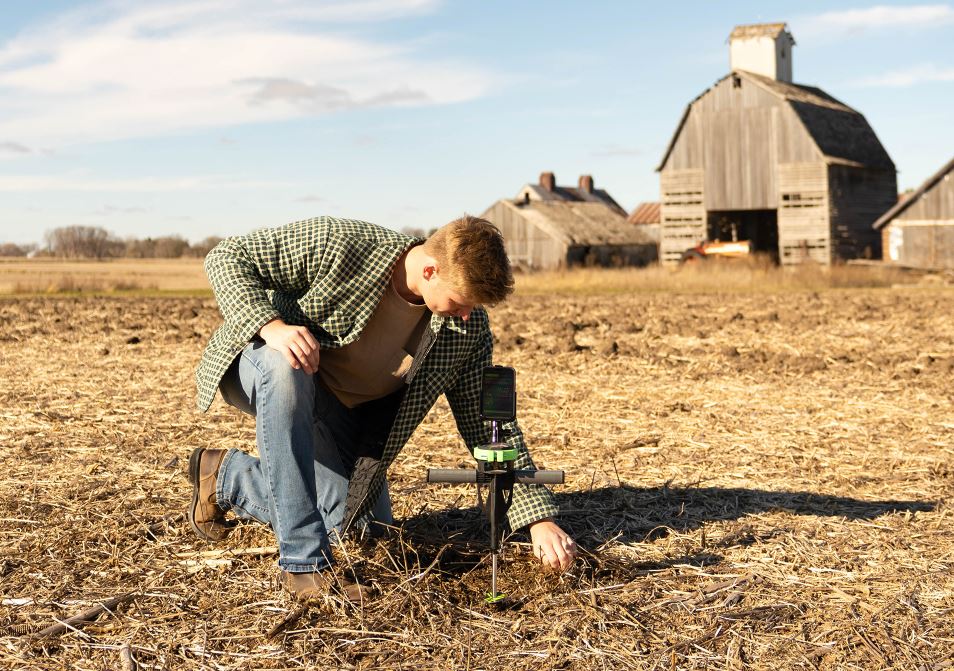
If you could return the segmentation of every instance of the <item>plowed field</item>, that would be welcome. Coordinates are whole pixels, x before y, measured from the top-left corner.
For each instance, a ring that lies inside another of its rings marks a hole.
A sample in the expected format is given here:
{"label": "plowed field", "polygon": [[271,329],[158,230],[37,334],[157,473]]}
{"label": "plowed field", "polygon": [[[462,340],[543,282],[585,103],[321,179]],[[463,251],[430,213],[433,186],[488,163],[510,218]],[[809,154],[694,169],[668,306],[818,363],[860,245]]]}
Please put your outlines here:
{"label": "plowed field", "polygon": [[[193,368],[219,317],[211,298],[0,298],[0,596],[0,669],[452,669],[850,668],[943,669],[954,665],[954,290],[943,288],[895,288],[720,295],[519,296],[490,312],[497,336],[496,361],[518,369],[519,417],[538,466],[566,469],[567,483],[556,488],[565,524],[586,552],[566,576],[542,573],[519,534],[507,548],[499,584],[510,596],[501,609],[482,603],[491,575],[473,488],[424,485],[425,468],[472,465],[443,401],[431,412],[391,471],[392,495],[401,526],[390,540],[348,544],[337,565],[378,589],[376,601],[357,609],[333,600],[302,610],[277,587],[273,537],[262,526],[243,525],[218,547],[198,542],[182,519],[190,491],[184,467],[194,446],[254,448],[254,421],[218,401],[204,416],[194,410]],[[64,633],[36,634],[112,597],[124,597],[92,622],[71,622]]]}

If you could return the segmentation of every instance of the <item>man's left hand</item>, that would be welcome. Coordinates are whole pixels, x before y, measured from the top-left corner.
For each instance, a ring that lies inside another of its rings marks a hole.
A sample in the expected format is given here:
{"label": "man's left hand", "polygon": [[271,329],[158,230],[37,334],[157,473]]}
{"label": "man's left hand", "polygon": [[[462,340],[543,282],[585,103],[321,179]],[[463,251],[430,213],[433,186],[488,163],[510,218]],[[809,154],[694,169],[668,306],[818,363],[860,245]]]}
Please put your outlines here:
{"label": "man's left hand", "polygon": [[562,572],[567,570],[572,564],[577,554],[577,546],[574,540],[550,519],[544,519],[530,524],[529,529],[534,555],[539,558],[545,567]]}

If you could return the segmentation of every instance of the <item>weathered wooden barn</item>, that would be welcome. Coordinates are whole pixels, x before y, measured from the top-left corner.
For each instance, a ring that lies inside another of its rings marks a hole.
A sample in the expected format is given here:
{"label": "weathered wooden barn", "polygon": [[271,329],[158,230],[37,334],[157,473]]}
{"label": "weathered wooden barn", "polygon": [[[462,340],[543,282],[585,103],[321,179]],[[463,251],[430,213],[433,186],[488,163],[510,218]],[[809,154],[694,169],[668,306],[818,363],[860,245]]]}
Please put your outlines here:
{"label": "weathered wooden barn", "polygon": [[783,23],[738,26],[730,36],[731,72],[688,104],[660,164],[661,222],[660,257],[664,263],[677,263],[685,250],[704,240],[750,240],[754,251],[772,254],[786,265],[811,260],[827,265],[840,259],[880,256],[880,238],[871,225],[897,201],[896,168],[863,115],[815,87],[791,83],[793,39]]}
{"label": "weathered wooden barn", "polygon": [[636,227],[628,223],[624,211],[605,191],[594,189],[591,176],[580,177],[581,186],[577,189],[556,186],[552,173],[542,173],[540,185],[525,185],[514,199],[501,199],[480,215],[495,224],[502,231],[510,260],[516,268],[527,270],[550,270],[576,265],[597,265],[608,266],[645,265],[657,260],[657,243]]}
{"label": "weathered wooden barn", "polygon": [[885,260],[899,265],[930,269],[954,269],[954,158],[911,194],[901,200],[876,221],[873,227],[881,233]]}

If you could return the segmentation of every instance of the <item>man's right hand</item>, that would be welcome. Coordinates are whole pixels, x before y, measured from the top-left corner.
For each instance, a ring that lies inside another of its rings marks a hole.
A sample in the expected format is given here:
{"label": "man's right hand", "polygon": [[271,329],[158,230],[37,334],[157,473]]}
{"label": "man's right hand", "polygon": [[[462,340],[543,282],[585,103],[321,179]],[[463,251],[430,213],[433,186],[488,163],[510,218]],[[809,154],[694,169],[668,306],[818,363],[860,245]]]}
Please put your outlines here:
{"label": "man's right hand", "polygon": [[319,345],[310,331],[307,327],[288,325],[280,319],[274,319],[263,326],[259,331],[259,335],[268,346],[282,353],[294,369],[302,368],[307,374],[313,374],[317,371],[319,363]]}

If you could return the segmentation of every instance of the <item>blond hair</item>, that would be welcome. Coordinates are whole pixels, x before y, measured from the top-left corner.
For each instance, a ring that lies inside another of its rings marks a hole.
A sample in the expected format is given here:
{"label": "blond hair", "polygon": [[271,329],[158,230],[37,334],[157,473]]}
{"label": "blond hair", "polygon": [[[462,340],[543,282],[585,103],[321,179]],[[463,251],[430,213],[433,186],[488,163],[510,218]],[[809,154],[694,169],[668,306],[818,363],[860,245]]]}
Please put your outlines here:
{"label": "blond hair", "polygon": [[498,228],[485,219],[465,215],[436,230],[424,243],[424,250],[437,261],[439,276],[455,290],[476,303],[493,305],[504,300],[514,291],[514,281],[509,259],[506,253],[503,236]]}

